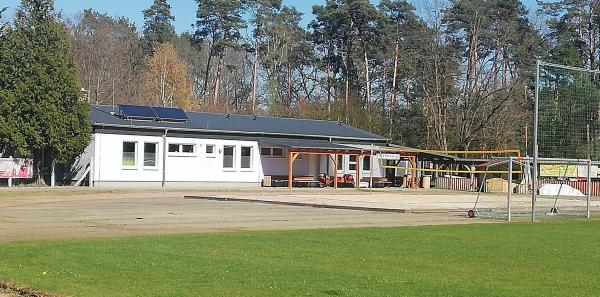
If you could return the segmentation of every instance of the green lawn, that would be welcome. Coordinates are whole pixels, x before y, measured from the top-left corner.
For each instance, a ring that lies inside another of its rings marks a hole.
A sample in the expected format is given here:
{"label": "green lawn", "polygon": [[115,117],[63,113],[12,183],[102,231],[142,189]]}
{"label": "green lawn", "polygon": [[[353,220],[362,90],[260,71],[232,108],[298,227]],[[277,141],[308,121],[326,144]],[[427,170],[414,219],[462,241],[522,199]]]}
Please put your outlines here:
{"label": "green lawn", "polygon": [[144,237],[108,240],[16,243],[0,245],[0,280],[59,294],[78,296],[475,296],[600,296],[600,220],[588,221],[557,221],[538,223],[486,224],[451,226],[328,230],[273,232],[253,232],[176,236]]}

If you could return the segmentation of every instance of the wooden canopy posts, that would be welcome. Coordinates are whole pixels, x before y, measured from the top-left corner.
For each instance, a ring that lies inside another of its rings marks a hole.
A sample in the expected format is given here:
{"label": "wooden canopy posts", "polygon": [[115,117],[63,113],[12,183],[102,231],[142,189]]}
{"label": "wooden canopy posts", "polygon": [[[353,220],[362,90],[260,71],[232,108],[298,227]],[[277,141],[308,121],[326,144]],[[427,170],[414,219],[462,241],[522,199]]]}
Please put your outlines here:
{"label": "wooden canopy posts", "polygon": [[293,163],[296,159],[298,157],[299,153],[290,151],[288,155],[288,188],[290,188],[291,190],[293,183]]}
{"label": "wooden canopy posts", "polygon": [[417,174],[417,172],[415,168],[417,168],[417,158],[416,154],[405,154],[404,156],[401,154],[402,157],[408,159],[410,165],[411,171],[411,176],[410,181],[406,181],[410,183],[410,188],[415,189],[417,188],[418,179]]}
{"label": "wooden canopy posts", "polygon": [[362,160],[363,160],[365,156],[370,156],[372,153],[359,150],[342,150],[320,149],[306,149],[294,148],[289,150],[288,157],[288,188],[291,189],[293,185],[293,168],[294,162],[300,154],[309,155],[327,155],[332,162],[334,170],[333,177],[334,188],[337,189],[338,187],[338,173],[337,175],[338,167],[338,155],[356,155],[356,170],[355,185],[358,189],[360,185],[360,176]]}

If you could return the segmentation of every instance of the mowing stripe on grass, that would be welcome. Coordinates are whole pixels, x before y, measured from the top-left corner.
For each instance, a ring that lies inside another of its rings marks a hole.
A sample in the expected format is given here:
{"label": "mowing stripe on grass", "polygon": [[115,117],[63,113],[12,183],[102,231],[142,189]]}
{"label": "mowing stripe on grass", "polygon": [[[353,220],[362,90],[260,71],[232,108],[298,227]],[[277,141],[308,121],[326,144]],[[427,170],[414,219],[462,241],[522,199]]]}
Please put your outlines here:
{"label": "mowing stripe on grass", "polygon": [[59,294],[73,296],[358,296],[474,296],[597,296],[600,291],[600,254],[597,249],[600,244],[600,220],[575,220],[537,223],[488,224],[386,228],[304,230],[142,237],[103,240],[36,242],[15,243],[0,245],[0,279]]}

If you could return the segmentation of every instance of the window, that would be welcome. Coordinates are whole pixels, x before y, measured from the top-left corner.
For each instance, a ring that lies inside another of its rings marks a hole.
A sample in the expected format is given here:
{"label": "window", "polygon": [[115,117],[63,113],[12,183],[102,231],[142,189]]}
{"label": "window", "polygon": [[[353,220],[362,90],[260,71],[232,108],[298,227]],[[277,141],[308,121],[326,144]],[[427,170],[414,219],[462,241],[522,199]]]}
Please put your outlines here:
{"label": "window", "polygon": [[363,157],[363,170],[366,171],[370,171],[371,169],[371,158],[370,156],[367,156]]}
{"label": "window", "polygon": [[156,167],[157,165],[157,143],[144,143],[144,167]]}
{"label": "window", "polygon": [[350,155],[349,158],[349,170],[356,170],[357,168],[357,156],[355,155]]}
{"label": "window", "polygon": [[206,154],[209,155],[214,155],[215,153],[215,145],[213,144],[207,144],[206,147]]}
{"label": "window", "polygon": [[136,151],[137,143],[135,142],[123,142],[122,153],[122,166],[129,167],[135,167],[136,165]]}
{"label": "window", "polygon": [[182,153],[184,153],[193,154],[194,152],[194,145],[182,145]]}
{"label": "window", "polygon": [[270,156],[272,155],[271,150],[271,148],[267,147],[262,147],[261,146],[260,151],[261,156]]}
{"label": "window", "polygon": [[284,156],[283,149],[281,148],[272,148],[272,156],[277,157],[282,157]]}
{"label": "window", "polygon": [[168,152],[171,153],[176,153],[180,152],[180,145],[176,144],[169,144],[168,147]]}
{"label": "window", "polygon": [[246,147],[242,146],[240,152],[240,165],[242,169],[248,169],[252,168],[252,147]]}
{"label": "window", "polygon": [[170,155],[181,156],[193,156],[195,152],[195,145],[191,144],[174,144],[172,143],[168,145],[168,151]]}
{"label": "window", "polygon": [[266,147],[262,147],[261,146],[260,151],[261,156],[270,156],[276,158],[280,158],[284,157],[284,152],[282,148],[274,148]]}
{"label": "window", "polygon": [[230,169],[234,168],[234,155],[235,147],[233,146],[224,146],[223,153],[223,168],[227,168]]}
{"label": "window", "polygon": [[342,155],[337,155],[337,170],[343,170],[344,166],[343,167],[343,162],[344,156]]}

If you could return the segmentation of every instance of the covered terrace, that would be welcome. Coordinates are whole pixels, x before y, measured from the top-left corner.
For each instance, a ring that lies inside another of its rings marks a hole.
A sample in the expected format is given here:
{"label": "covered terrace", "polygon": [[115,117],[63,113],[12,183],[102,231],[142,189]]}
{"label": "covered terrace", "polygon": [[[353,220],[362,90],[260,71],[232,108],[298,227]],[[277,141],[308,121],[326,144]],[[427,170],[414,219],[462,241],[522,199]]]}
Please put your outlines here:
{"label": "covered terrace", "polygon": [[[294,170],[294,164],[298,157],[302,155],[326,156],[333,168],[333,187],[337,189],[339,187],[340,179],[337,168],[338,168],[339,156],[355,156],[356,160],[356,167],[354,179],[354,187],[359,187],[362,176],[362,171],[361,166],[365,157],[376,153],[376,150],[355,147],[350,144],[337,143],[325,141],[290,139],[281,139],[271,138],[258,141],[260,145],[264,145],[278,147],[287,149],[288,165],[288,169],[287,184],[288,188],[292,188],[295,183],[302,182],[301,180],[296,180],[293,174]],[[374,161],[369,159],[371,163]]]}

